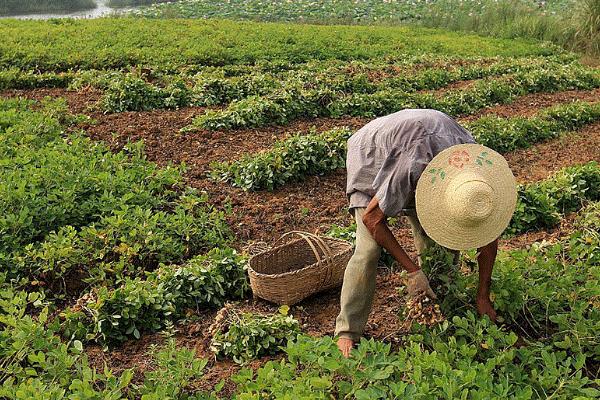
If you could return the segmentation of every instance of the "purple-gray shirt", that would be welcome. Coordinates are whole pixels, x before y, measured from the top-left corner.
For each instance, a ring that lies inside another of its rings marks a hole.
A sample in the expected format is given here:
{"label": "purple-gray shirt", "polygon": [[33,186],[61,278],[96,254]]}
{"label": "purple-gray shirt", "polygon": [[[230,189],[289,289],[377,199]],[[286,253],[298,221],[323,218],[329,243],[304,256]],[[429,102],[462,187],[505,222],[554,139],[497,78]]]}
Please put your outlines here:
{"label": "purple-gray shirt", "polygon": [[346,164],[347,168],[347,193],[350,203],[350,209],[367,206],[373,197],[378,197],[379,206],[386,216],[392,217],[402,214],[410,214],[409,210],[414,208],[414,198],[417,181],[432,158],[445,149],[454,145],[475,142],[471,134],[454,120],[442,112],[428,109],[408,109],[375,119],[353,134],[349,140]]}

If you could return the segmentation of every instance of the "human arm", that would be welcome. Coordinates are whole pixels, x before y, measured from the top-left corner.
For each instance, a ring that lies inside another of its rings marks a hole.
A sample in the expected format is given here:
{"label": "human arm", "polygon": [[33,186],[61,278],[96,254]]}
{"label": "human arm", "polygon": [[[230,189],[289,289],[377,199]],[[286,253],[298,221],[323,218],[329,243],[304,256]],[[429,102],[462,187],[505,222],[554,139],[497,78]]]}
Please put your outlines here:
{"label": "human arm", "polygon": [[430,298],[437,298],[430,287],[427,278],[421,270],[419,266],[415,264],[398,242],[387,225],[386,216],[380,208],[376,196],[370,202],[363,216],[362,220],[371,235],[377,243],[391,254],[397,261],[408,273],[408,290],[409,296],[414,296],[421,292],[425,292]]}
{"label": "human arm", "polygon": [[374,239],[377,243],[391,254],[406,271],[410,273],[418,270],[421,268],[413,262],[402,247],[398,242],[389,228],[386,221],[386,217],[383,212],[379,207],[378,199],[375,196],[370,202],[363,216],[363,222]]}
{"label": "human arm", "polygon": [[479,283],[476,298],[476,302],[478,313],[481,315],[488,315],[492,321],[496,321],[497,314],[491,303],[490,296],[491,279],[494,263],[496,259],[498,248],[498,239],[497,239],[487,245],[478,249],[478,257],[477,257],[479,268]]}

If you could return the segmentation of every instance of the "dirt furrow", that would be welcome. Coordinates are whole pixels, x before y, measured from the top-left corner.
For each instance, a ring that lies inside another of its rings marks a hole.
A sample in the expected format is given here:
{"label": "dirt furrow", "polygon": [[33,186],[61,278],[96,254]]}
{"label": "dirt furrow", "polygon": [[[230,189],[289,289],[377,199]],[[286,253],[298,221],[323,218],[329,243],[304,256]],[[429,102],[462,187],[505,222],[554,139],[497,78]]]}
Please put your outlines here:
{"label": "dirt furrow", "polygon": [[507,104],[503,104],[485,108],[471,115],[458,119],[462,122],[472,121],[486,115],[492,114],[507,118],[516,116],[517,115],[526,117],[535,115],[540,109],[576,101],[596,102],[600,101],[600,88],[591,90],[574,90],[552,93],[539,93],[529,94],[517,98],[511,103]]}

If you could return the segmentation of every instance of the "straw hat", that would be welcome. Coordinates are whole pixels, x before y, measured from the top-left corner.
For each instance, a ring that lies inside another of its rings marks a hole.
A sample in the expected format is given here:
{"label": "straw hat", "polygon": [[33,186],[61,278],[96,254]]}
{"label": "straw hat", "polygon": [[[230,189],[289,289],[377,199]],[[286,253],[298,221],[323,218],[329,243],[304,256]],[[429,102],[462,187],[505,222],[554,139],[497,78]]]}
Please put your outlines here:
{"label": "straw hat", "polygon": [[455,250],[462,250],[481,247],[498,238],[507,227],[513,214],[517,198],[516,181],[505,159],[495,151],[479,144],[460,144],[446,149],[433,158],[418,180],[415,197],[417,216],[423,228],[429,237],[444,247]]}

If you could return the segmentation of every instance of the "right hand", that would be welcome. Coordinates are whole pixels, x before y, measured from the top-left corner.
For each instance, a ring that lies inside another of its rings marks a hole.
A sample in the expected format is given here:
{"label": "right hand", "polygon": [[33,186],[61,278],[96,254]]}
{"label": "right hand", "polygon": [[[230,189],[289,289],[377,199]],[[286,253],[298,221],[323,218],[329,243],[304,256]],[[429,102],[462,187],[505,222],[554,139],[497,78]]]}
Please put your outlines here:
{"label": "right hand", "polygon": [[436,299],[437,297],[431,288],[428,279],[421,269],[417,269],[419,270],[409,273],[408,274],[408,278],[407,289],[409,297],[414,298],[418,296],[419,294],[424,293],[431,299]]}

